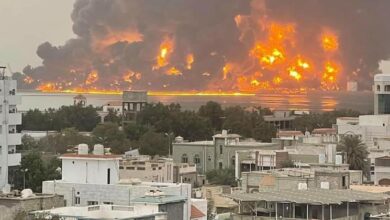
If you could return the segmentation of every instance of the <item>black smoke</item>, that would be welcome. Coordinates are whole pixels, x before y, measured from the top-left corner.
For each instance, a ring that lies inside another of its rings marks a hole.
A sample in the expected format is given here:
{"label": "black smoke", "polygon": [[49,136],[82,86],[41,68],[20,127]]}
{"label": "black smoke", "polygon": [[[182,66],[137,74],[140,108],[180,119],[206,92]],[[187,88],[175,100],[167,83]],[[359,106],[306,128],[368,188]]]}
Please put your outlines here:
{"label": "black smoke", "polygon": [[[72,13],[73,31],[77,37],[68,41],[63,46],[55,46],[46,41],[38,47],[37,54],[43,61],[41,66],[35,67],[28,66],[22,71],[36,80],[31,86],[36,86],[42,82],[68,82],[62,87],[82,86],[89,72],[96,69],[99,74],[99,80],[94,83],[92,87],[111,89],[126,89],[130,86],[135,89],[170,90],[202,90],[218,83],[225,62],[243,63],[248,57],[248,52],[253,45],[255,39],[249,35],[243,34],[236,24],[235,19],[237,15],[252,17],[250,27],[259,30],[253,30],[261,35],[263,30],[255,25],[259,17],[274,21],[295,23],[301,37],[300,42],[309,45],[316,41],[314,33],[318,33],[327,26],[339,34],[340,46],[339,62],[343,64],[342,83],[348,80],[357,80],[360,86],[368,89],[373,75],[378,69],[378,61],[390,58],[390,25],[388,25],[390,1],[386,0],[296,0],[292,1],[278,0],[107,0],[77,0]],[[171,76],[164,74],[165,69],[153,70],[160,43],[168,37],[175,42],[175,47],[170,59],[170,65],[181,70],[182,76]],[[122,74],[128,71],[142,73],[141,79],[134,79],[130,85],[122,80]],[[195,61],[191,70],[184,68],[187,53],[193,53]],[[140,39],[133,42],[128,42],[124,36],[129,33],[137,33]],[[234,83],[225,88],[218,88],[229,90],[235,89]],[[102,45],[109,38],[114,40]]]}

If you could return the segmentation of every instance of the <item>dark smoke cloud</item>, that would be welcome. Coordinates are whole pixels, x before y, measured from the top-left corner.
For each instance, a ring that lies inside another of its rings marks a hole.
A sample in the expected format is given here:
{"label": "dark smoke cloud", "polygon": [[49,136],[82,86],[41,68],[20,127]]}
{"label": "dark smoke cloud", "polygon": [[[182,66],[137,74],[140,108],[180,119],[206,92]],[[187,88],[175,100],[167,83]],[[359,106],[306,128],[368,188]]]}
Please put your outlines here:
{"label": "dark smoke cloud", "polygon": [[[390,0],[378,0],[374,2],[369,0],[297,0],[291,1],[277,0],[133,0],[76,0],[72,14],[73,30],[77,37],[68,41],[62,46],[53,46],[48,41],[38,47],[37,54],[43,61],[42,65],[37,67],[27,66],[23,72],[37,80],[32,86],[36,86],[41,82],[71,82],[73,86],[82,86],[88,74],[93,70],[98,70],[99,80],[92,85],[96,87],[112,89],[121,88],[126,89],[129,85],[122,81],[122,75],[129,70],[143,74],[140,80],[133,80],[131,87],[135,89],[172,90],[200,90],[208,88],[210,83],[221,79],[221,71],[226,61],[239,63],[245,60],[254,40],[250,35],[244,35],[244,41],[240,40],[241,32],[234,21],[237,15],[251,15],[253,25],[258,17],[265,17],[269,20],[296,23],[301,37],[300,43],[309,44],[316,40],[312,33],[319,33],[323,27],[330,27],[338,33],[340,42],[340,61],[343,65],[343,80],[356,80],[367,88],[371,83],[372,74],[378,70],[378,61],[389,58],[390,50],[390,25],[387,24]],[[169,62],[182,70],[182,76],[169,76],[163,73],[164,69],[152,70],[156,62],[159,46],[167,37],[175,41],[175,49]],[[184,69],[185,58],[188,53],[194,53],[195,61],[191,70]],[[138,33],[143,39],[135,42],[128,42],[124,36],[130,33]],[[114,39],[107,44],[100,45],[109,38]],[[262,30],[256,30],[261,36]]]}

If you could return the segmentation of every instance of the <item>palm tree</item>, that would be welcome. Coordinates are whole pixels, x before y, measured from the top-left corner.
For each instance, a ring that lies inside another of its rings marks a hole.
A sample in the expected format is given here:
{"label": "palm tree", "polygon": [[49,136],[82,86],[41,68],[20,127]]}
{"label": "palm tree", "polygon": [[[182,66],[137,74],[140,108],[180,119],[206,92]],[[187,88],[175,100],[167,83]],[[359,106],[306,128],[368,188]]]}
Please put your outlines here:
{"label": "palm tree", "polygon": [[367,149],[367,146],[361,140],[359,136],[355,135],[345,135],[341,140],[338,145],[338,149],[344,152],[344,153],[347,158],[347,162],[350,166],[349,168],[352,170],[362,170],[364,174],[367,174],[368,168],[367,157],[369,153]]}

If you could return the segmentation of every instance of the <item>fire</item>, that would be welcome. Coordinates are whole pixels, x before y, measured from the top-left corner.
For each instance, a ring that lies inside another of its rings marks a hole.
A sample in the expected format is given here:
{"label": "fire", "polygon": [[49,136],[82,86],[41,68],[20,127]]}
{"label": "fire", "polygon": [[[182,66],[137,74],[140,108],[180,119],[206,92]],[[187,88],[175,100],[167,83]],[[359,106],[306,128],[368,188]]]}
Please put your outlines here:
{"label": "fire", "polygon": [[182,72],[176,68],[175,67],[171,67],[171,68],[167,70],[166,74],[168,75],[175,76],[182,75]]}
{"label": "fire", "polygon": [[169,38],[165,38],[165,40],[161,43],[158,56],[157,57],[157,63],[155,67],[152,69],[158,69],[162,67],[167,66],[169,63],[169,58],[171,54],[173,51],[173,40]]}
{"label": "fire", "polygon": [[23,80],[26,84],[30,84],[34,82],[35,81],[32,77],[28,76],[25,76]]}
{"label": "fire", "polygon": [[97,72],[98,71],[93,70],[95,71],[90,72],[87,76],[86,81],[85,79],[85,84],[88,85],[94,84],[99,78],[99,76]]}
{"label": "fire", "polygon": [[301,74],[296,70],[293,68],[291,68],[287,71],[289,71],[289,75],[298,81],[302,78]]}
{"label": "fire", "polygon": [[192,65],[194,61],[194,58],[193,54],[188,54],[186,58],[186,67],[189,71],[190,70],[192,69]]}
{"label": "fire", "polygon": [[222,70],[223,72],[223,80],[226,80],[229,73],[231,72],[232,68],[232,64],[229,63],[225,64],[225,65]]}
{"label": "fire", "polygon": [[338,39],[337,35],[328,30],[323,33],[322,32],[321,39],[322,47],[324,51],[328,51],[333,52],[337,50],[338,50],[339,46]]}
{"label": "fire", "polygon": [[94,44],[96,50],[101,50],[116,43],[121,42],[133,43],[134,42],[141,42],[143,39],[143,35],[141,34],[137,31],[134,31],[130,32],[112,32],[108,34],[101,39],[95,39],[93,40]]}
{"label": "fire", "polygon": [[272,84],[278,85],[282,82],[282,78],[278,76],[277,76],[275,77],[274,77],[272,81],[274,83]]}
{"label": "fire", "polygon": [[324,65],[324,71],[322,77],[321,85],[322,89],[329,90],[336,90],[338,89],[337,80],[337,76],[340,70],[340,65],[332,61],[327,61]]}

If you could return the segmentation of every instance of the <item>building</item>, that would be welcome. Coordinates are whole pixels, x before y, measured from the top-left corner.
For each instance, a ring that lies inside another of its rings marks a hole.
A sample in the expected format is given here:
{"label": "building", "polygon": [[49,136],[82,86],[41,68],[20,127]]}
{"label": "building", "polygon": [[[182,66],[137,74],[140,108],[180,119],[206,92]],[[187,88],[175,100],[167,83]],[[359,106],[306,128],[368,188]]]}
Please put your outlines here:
{"label": "building", "polygon": [[103,112],[107,112],[107,114],[110,110],[111,111],[118,114],[122,114],[122,101],[110,101],[108,102],[102,106],[102,110]]}
{"label": "building", "polygon": [[75,183],[96,184],[116,184],[119,180],[119,162],[122,156],[106,154],[102,145],[94,145],[93,155],[88,153],[88,145],[84,144],[78,144],[78,153],[71,153],[62,155],[60,158],[62,161],[62,179],[71,182]]}
{"label": "building", "polygon": [[349,219],[354,220],[363,219],[367,217],[381,213],[386,213],[389,211],[388,196],[383,194],[365,192],[343,189],[313,189],[291,190],[282,189],[278,190],[273,189],[269,190],[262,190],[252,193],[241,193],[225,194],[226,197],[231,198],[239,204],[238,212],[232,215],[230,219],[235,220],[257,219],[261,220],[282,219]]}
{"label": "building", "polygon": [[[154,192],[160,192],[162,196],[179,196],[184,198],[183,209],[183,216],[178,219],[189,220],[191,212],[191,185],[183,183],[142,182],[138,180],[120,180],[120,164],[121,156],[107,154],[104,150],[103,146],[99,145],[95,146],[92,154],[88,154],[88,146],[82,144],[78,146],[78,153],[61,155],[62,163],[62,180],[43,181],[42,186],[42,193],[56,194],[64,196],[66,206],[77,206],[106,205],[133,206],[138,200],[136,199],[142,198]],[[168,220],[170,214],[168,212]]]}
{"label": "building", "polygon": [[40,210],[49,209],[56,207],[61,207],[64,205],[64,201],[63,196],[51,194],[33,194],[29,196],[24,196],[12,194],[4,194],[0,196],[0,219],[27,219],[27,214],[32,211]]}
{"label": "building", "polygon": [[385,156],[381,157],[375,158],[375,167],[374,171],[375,173],[374,180],[374,184],[377,185],[390,185],[390,156]]}
{"label": "building", "polygon": [[123,122],[135,121],[136,119],[137,113],[141,111],[147,103],[147,91],[123,91],[122,100],[122,104]]}
{"label": "building", "polygon": [[276,143],[264,143],[251,140],[241,140],[240,135],[234,134],[230,134],[224,129],[221,134],[217,134],[212,137],[212,141],[202,141],[188,142],[181,139],[175,139],[175,142],[172,144],[173,148],[173,159],[175,163],[184,163],[195,164],[198,172],[200,173],[204,173],[210,170],[228,168],[233,168],[235,163],[235,152],[240,150],[261,149],[279,149],[280,145]]}
{"label": "building", "polygon": [[390,74],[376,74],[374,77],[374,89],[373,87],[374,93],[374,113],[375,115],[386,114],[390,114]]}
{"label": "building", "polygon": [[64,207],[39,211],[31,212],[30,217],[32,219],[51,219],[57,217],[60,219],[69,220],[96,219],[115,219],[138,220],[168,220],[166,212],[160,212],[157,205],[133,206],[127,206],[105,205],[92,205],[94,206],[72,207]]}
{"label": "building", "polygon": [[201,198],[206,199],[209,203],[209,212],[213,213],[214,215],[222,213],[231,212],[236,212],[238,207],[237,203],[235,202],[231,199],[224,196],[222,195],[226,194],[230,194],[234,191],[232,187],[231,186],[217,185],[206,185],[201,187],[201,189],[197,191],[196,196],[197,198]]}
{"label": "building", "polygon": [[195,164],[181,163],[175,163],[173,169],[173,182],[179,183],[186,183],[191,184],[192,188],[196,188],[202,186],[206,184],[206,179],[205,175],[199,174],[198,173]]}
{"label": "building", "polygon": [[287,110],[275,110],[274,112],[273,110],[273,115],[266,115],[264,116],[264,120],[268,123],[276,127],[277,128],[282,130],[287,129],[287,130],[292,129],[293,125],[293,122],[296,117],[293,113],[293,111]]}
{"label": "building", "polygon": [[74,102],[74,105],[77,105],[86,106],[87,102],[87,98],[84,96],[80,94],[79,94],[73,98]]}
{"label": "building", "polygon": [[173,170],[174,166],[172,158],[162,158],[158,157],[152,158],[151,156],[143,155],[140,156],[131,156],[123,158],[120,162],[119,171],[120,179],[130,179],[135,178],[139,179],[144,182],[165,182],[172,183],[174,179],[173,178]]}
{"label": "building", "polygon": [[[16,166],[20,164],[21,158],[21,154],[17,153],[16,146],[21,144],[21,134],[17,132],[17,125],[20,125],[22,119],[21,113],[18,113],[17,109],[17,105],[21,104],[21,97],[17,93],[17,85],[16,80],[12,80],[11,78],[4,76],[4,71],[0,78],[0,115],[1,119],[0,128],[0,173],[0,190],[6,193],[10,191],[10,187],[8,177],[9,173],[8,170],[10,166]],[[6,68],[0,68],[0,71],[3,70]]]}

